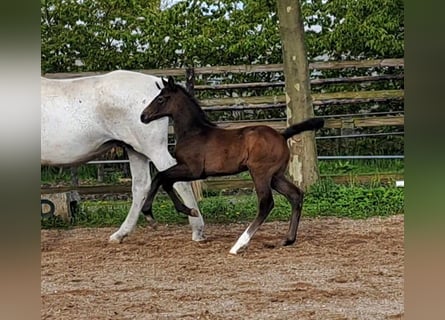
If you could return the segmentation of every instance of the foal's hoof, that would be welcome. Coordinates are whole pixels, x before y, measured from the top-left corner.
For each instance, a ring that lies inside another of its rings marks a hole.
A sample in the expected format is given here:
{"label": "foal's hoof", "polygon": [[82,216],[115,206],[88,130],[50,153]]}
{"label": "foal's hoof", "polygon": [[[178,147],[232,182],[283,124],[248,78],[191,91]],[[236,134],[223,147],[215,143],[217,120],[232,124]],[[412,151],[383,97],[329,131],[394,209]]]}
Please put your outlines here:
{"label": "foal's hoof", "polygon": [[148,226],[154,230],[156,230],[158,226],[158,224],[156,220],[149,216],[147,216],[145,217],[148,224]]}
{"label": "foal's hoof", "polygon": [[272,243],[264,243],[263,246],[265,248],[270,249],[274,249],[278,246],[276,244]]}
{"label": "foal's hoof", "polygon": [[193,217],[199,217],[199,211],[197,209],[193,208],[190,210],[190,216]]}
{"label": "foal's hoof", "polygon": [[287,246],[291,245],[295,243],[295,239],[284,239],[282,243],[283,246]]}
{"label": "foal's hoof", "polygon": [[236,255],[246,251],[247,247],[247,245],[244,245],[238,248],[237,248],[235,244],[230,250],[229,253],[233,255]]}

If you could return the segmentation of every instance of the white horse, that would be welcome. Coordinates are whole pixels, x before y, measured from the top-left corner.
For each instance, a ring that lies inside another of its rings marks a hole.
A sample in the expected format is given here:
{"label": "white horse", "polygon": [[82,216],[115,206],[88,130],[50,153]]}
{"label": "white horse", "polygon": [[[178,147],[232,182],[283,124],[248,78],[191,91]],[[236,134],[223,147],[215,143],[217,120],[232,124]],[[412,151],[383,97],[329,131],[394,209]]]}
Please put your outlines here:
{"label": "white horse", "polygon": [[[125,220],[117,231],[109,237],[109,242],[121,242],[135,227],[145,199],[151,185],[149,164],[151,160],[158,170],[163,171],[177,163],[167,150],[168,131],[168,118],[163,118],[146,125],[140,121],[140,115],[143,110],[159,92],[156,82],[162,83],[160,78],[136,72],[124,71],[115,71],[102,75],[58,80],[41,78],[41,165],[72,165],[84,163],[95,158],[117,144],[124,145],[127,149],[132,177],[132,204]],[[198,217],[188,217],[192,230],[192,240],[199,241],[204,240],[204,222],[198,208],[190,183],[176,183],[175,188],[187,206],[198,210]]]}

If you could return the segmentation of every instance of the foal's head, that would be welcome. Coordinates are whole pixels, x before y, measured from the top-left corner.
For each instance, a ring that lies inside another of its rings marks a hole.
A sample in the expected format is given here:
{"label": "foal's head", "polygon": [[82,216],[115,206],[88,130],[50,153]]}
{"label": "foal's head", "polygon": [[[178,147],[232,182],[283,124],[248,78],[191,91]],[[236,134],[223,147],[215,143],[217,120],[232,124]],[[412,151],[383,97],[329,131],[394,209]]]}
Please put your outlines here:
{"label": "foal's head", "polygon": [[172,102],[172,97],[178,90],[173,78],[169,77],[168,81],[162,79],[162,81],[164,88],[161,89],[160,84],[156,82],[156,86],[161,90],[160,92],[152,101],[148,106],[146,106],[141,115],[141,121],[144,123],[148,123],[159,118],[167,116],[171,116],[175,111],[177,104]]}
{"label": "foal's head", "polygon": [[163,79],[162,80],[164,86],[162,90],[157,82],[156,84],[161,91],[143,111],[141,115],[141,121],[144,123],[148,123],[159,118],[167,116],[172,117],[175,121],[180,120],[187,123],[205,123],[208,125],[213,125],[207,118],[207,117],[203,110],[201,109],[197,100],[188,93],[185,88],[175,83],[173,78],[170,76],[167,81]]}

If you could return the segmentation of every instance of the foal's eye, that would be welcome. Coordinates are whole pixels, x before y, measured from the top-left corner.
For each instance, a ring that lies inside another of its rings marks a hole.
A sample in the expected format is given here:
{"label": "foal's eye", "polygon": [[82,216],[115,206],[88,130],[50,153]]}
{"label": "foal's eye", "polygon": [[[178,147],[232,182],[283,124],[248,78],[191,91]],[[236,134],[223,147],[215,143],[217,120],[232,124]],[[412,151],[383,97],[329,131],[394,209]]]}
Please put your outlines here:
{"label": "foal's eye", "polygon": [[162,96],[160,96],[157,98],[157,102],[160,104],[161,104],[165,103],[166,99]]}

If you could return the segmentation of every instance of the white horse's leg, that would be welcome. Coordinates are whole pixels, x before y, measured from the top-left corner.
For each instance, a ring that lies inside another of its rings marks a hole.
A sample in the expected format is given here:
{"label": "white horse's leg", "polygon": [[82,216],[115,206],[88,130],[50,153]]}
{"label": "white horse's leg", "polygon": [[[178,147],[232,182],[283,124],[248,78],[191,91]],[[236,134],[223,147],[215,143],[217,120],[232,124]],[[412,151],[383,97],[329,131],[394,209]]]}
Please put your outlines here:
{"label": "white horse's leg", "polygon": [[150,188],[151,180],[149,164],[150,162],[148,158],[143,155],[129,149],[127,150],[130,164],[130,169],[132,177],[132,204],[129,212],[125,220],[120,227],[118,231],[111,235],[109,239],[110,242],[120,242],[133,231],[137,223],[144,201],[144,199]]}
{"label": "white horse's leg", "polygon": [[[194,217],[188,216],[189,222],[191,226],[192,230],[192,241],[201,241],[205,240],[204,229],[204,222],[194,195],[192,190],[191,183],[187,182],[176,182],[173,186],[178,193],[181,198],[186,206],[190,208],[195,208],[198,212],[198,216]],[[163,171],[176,164],[176,160],[169,154],[167,150],[165,152],[160,150],[159,150],[155,156],[151,158],[154,164],[159,171]]]}
{"label": "white horse's leg", "polygon": [[192,241],[201,241],[205,240],[204,229],[204,221],[201,214],[195,197],[192,190],[191,183],[187,182],[176,182],[173,186],[176,190],[182,199],[185,205],[190,208],[194,208],[199,212],[197,217],[188,216],[189,222],[191,226],[192,230]]}

